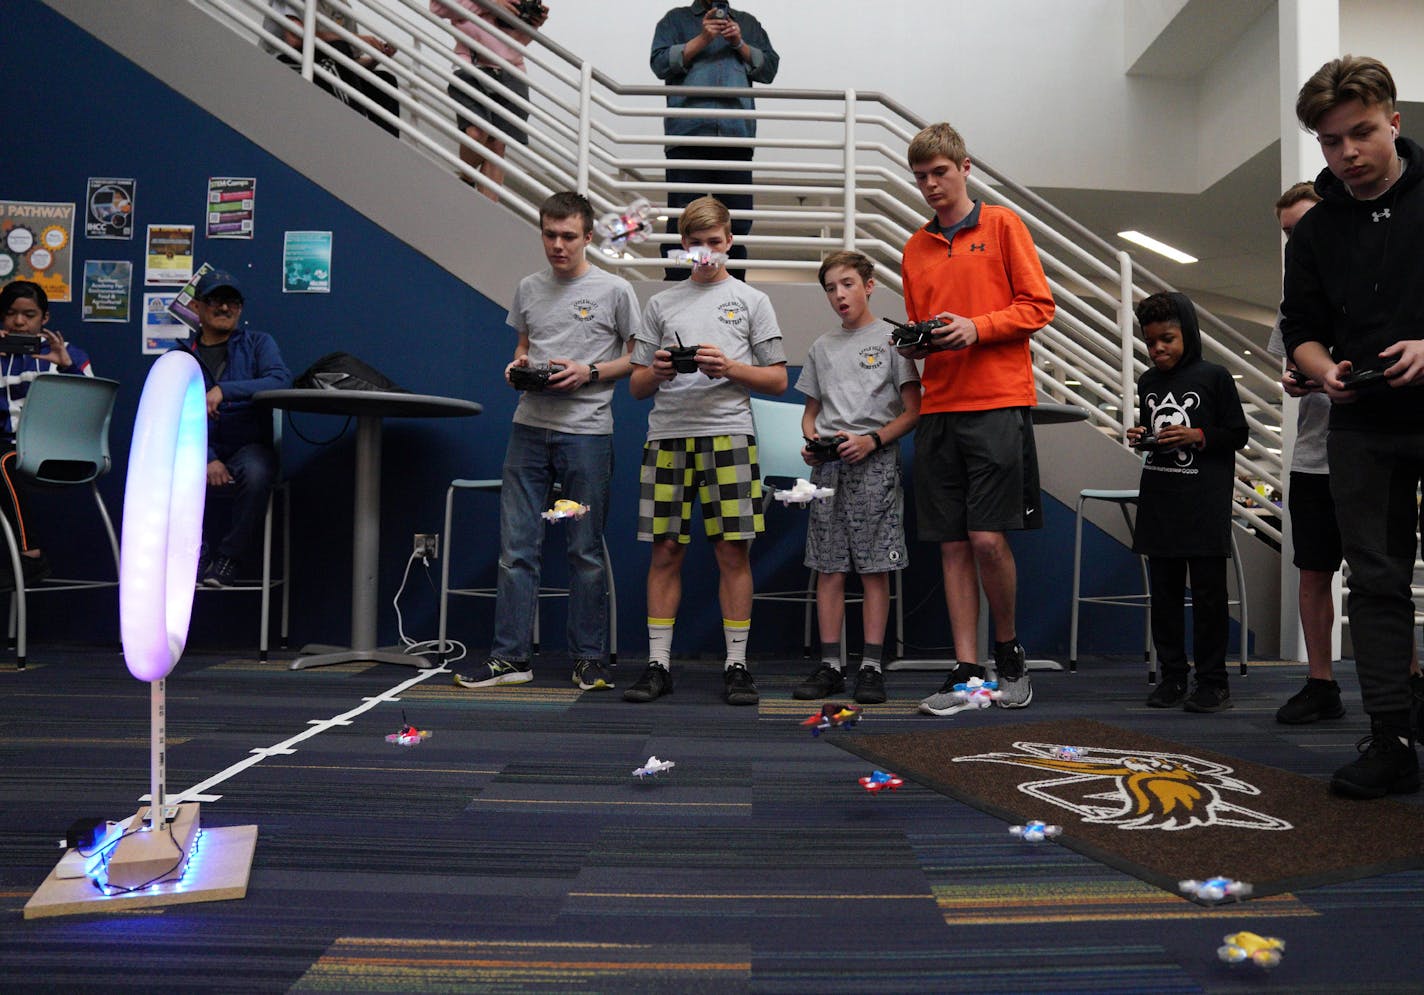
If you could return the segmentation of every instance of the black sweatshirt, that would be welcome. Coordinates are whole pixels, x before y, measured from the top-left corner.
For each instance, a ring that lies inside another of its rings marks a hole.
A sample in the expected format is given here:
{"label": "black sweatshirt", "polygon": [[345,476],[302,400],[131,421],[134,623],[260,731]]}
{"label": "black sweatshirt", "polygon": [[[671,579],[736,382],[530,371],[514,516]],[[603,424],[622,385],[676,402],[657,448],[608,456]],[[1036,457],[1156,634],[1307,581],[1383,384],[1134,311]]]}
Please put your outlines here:
{"label": "black sweatshirt", "polygon": [[1202,359],[1201,335],[1194,306],[1185,295],[1173,293],[1182,333],[1183,356],[1171,370],[1148,369],[1138,381],[1139,422],[1155,433],[1170,425],[1186,425],[1203,431],[1204,445],[1151,452],[1142,470],[1134,552],[1155,557],[1229,556],[1235,452],[1247,443],[1248,429],[1233,378],[1223,367]]}
{"label": "black sweatshirt", "polygon": [[[1380,359],[1379,351],[1399,341],[1424,337],[1424,174],[1424,149],[1409,139],[1396,138],[1396,152],[1407,161],[1403,175],[1378,199],[1357,202],[1344,184],[1326,168],[1314,183],[1323,200],[1302,217],[1286,246],[1281,328],[1288,352],[1307,341],[1322,342],[1336,362],[1349,360],[1357,370],[1386,368],[1394,361]],[[1382,432],[1416,432],[1424,430],[1424,386],[1394,388],[1383,385],[1362,390],[1356,403],[1332,405],[1330,429]]]}

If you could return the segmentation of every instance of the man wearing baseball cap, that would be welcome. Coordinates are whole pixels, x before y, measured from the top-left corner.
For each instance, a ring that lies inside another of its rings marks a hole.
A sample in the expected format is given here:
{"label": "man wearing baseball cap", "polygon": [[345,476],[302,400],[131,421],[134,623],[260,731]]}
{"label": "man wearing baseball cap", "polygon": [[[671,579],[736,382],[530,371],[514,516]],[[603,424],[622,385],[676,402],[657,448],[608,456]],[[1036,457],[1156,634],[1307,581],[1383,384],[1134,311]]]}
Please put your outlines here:
{"label": "man wearing baseball cap", "polygon": [[233,502],[231,524],[210,559],[205,555],[200,563],[200,582],[207,587],[226,587],[234,583],[243,560],[255,547],[276,469],[270,412],[252,405],[251,397],[258,391],[289,388],[293,379],[272,336],[241,325],[244,299],[239,283],[225,270],[207,272],[196,285],[193,307],[200,324],[190,339],[177,345],[197,358],[204,374],[208,417],[208,486],[231,491]]}

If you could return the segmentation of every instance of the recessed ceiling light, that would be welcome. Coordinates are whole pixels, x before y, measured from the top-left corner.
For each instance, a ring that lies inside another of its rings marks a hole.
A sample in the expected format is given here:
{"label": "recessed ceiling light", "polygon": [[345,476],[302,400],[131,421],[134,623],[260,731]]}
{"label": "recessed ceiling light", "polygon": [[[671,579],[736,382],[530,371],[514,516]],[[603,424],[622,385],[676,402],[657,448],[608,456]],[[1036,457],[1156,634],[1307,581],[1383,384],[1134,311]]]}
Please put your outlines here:
{"label": "recessed ceiling light", "polygon": [[1189,264],[1197,262],[1197,258],[1158,240],[1135,230],[1125,230],[1117,233],[1119,237],[1148,249],[1181,264]]}

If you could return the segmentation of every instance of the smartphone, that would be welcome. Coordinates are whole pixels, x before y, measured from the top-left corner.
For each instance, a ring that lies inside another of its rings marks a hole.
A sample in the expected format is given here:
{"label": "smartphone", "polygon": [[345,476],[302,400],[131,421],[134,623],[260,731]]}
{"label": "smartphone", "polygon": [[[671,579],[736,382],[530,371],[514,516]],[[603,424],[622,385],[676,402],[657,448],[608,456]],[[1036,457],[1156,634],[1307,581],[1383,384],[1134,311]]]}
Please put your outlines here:
{"label": "smartphone", "polygon": [[41,335],[34,335],[19,333],[11,333],[0,337],[0,354],[11,354],[32,355],[45,353],[50,351],[50,341],[48,337]]}

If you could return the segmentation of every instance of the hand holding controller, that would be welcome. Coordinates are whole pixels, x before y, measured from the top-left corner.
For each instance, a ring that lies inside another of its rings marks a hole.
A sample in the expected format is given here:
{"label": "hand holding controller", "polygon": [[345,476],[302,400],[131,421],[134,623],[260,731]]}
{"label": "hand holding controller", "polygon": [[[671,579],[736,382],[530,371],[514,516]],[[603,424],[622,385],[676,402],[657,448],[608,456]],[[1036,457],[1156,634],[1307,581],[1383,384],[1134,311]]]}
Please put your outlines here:
{"label": "hand holding controller", "polygon": [[843,434],[838,434],[830,439],[816,438],[805,438],[806,450],[817,463],[831,462],[839,459],[839,446],[848,438]]}
{"label": "hand holding controller", "polygon": [[1340,376],[1339,380],[1347,390],[1359,390],[1389,384],[1383,371],[1378,369],[1363,369],[1361,370],[1353,370]]}
{"label": "hand holding controller", "polygon": [[564,369],[563,365],[554,363],[522,366],[516,365],[509,368],[508,375],[509,382],[516,390],[541,392],[547,387],[550,377]]}
{"label": "hand holding controller", "polygon": [[903,350],[916,350],[941,351],[947,347],[934,345],[933,336],[934,331],[945,326],[949,323],[940,318],[935,318],[923,321],[903,323],[888,318],[884,320],[894,328],[889,339],[895,348]]}

